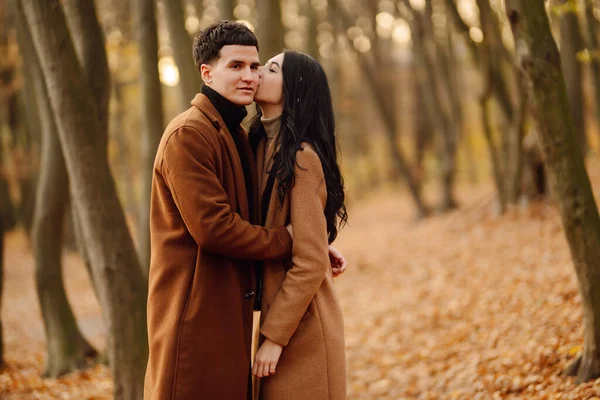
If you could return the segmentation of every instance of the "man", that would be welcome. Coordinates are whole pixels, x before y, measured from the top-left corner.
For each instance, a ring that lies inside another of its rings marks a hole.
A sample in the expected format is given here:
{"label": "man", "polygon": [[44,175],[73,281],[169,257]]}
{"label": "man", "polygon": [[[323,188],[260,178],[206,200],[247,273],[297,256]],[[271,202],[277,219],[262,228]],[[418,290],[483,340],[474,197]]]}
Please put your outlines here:
{"label": "man", "polygon": [[246,113],[244,106],[252,102],[258,83],[258,44],[255,36],[245,25],[221,20],[196,36],[193,50],[195,62],[205,84],[192,102],[191,108],[174,118],[165,130],[155,158],[151,206],[151,258],[148,305],[149,357],[144,396],[146,400],[182,400],[203,399],[243,400],[251,396],[250,357],[253,309],[256,293],[254,261],[286,258],[291,254],[291,237],[285,227],[270,229],[250,224],[258,221],[257,173],[247,135],[239,126]]}

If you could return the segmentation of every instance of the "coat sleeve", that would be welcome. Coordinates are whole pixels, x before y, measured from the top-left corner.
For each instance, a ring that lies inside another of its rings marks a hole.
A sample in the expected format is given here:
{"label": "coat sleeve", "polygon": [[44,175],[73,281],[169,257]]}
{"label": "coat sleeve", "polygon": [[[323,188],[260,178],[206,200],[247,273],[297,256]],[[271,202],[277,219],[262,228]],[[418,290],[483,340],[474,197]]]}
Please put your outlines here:
{"label": "coat sleeve", "polygon": [[214,149],[200,132],[190,127],[182,127],[173,133],[165,145],[161,169],[176,205],[187,228],[198,245],[207,250],[234,258],[258,260],[282,259],[290,255],[292,245],[290,235],[284,226],[276,228],[266,228],[251,224],[232,211],[229,205],[227,195],[218,178]]}
{"label": "coat sleeve", "polygon": [[270,306],[261,328],[261,333],[270,340],[281,345],[286,346],[299,325],[301,319],[322,283],[330,266],[328,251],[328,241],[326,220],[324,210],[326,204],[327,192],[321,163],[317,154],[309,149],[297,152],[297,164],[295,170],[295,183],[290,192],[291,207],[290,211],[294,237],[292,255],[292,267],[287,273],[280,289]]}

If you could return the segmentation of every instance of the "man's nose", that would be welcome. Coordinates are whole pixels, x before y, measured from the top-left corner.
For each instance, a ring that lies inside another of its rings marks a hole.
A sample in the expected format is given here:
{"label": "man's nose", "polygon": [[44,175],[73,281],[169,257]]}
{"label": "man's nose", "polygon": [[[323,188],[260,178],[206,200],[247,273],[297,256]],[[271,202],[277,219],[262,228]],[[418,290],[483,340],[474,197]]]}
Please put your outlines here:
{"label": "man's nose", "polygon": [[251,81],[256,79],[257,77],[258,79],[258,73],[257,75],[256,70],[252,70],[251,68],[245,68],[243,73],[242,78],[245,81]]}

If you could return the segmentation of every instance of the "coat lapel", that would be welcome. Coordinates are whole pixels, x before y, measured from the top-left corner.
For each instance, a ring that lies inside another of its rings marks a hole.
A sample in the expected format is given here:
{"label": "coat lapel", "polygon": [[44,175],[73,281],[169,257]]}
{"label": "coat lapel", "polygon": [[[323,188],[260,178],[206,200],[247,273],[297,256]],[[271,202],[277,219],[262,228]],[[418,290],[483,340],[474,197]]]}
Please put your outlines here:
{"label": "coat lapel", "polygon": [[[231,161],[235,181],[238,210],[241,217],[249,222],[251,218],[246,191],[243,169],[240,158],[231,133],[229,131],[223,119],[207,96],[199,92],[191,103],[206,115],[223,139],[225,144],[228,157]],[[248,142],[246,133],[235,132],[232,134],[238,134],[244,136],[243,140],[246,150],[250,150],[249,163],[254,170],[251,176],[256,176],[256,169]]]}

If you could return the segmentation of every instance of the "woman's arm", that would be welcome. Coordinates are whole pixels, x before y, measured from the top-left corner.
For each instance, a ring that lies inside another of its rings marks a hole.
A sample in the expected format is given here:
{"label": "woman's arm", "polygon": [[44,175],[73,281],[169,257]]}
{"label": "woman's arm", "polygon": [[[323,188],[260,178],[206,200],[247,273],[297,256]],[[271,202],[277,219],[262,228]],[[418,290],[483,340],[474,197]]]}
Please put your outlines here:
{"label": "woman's arm", "polygon": [[291,222],[294,232],[294,237],[292,253],[292,268],[288,271],[281,288],[270,307],[261,328],[261,333],[271,341],[282,346],[286,346],[296,330],[301,319],[322,283],[330,266],[326,219],[324,213],[327,196],[325,180],[320,160],[317,154],[308,145],[304,145],[304,150],[297,151],[297,165],[295,169],[295,183],[290,192],[291,212]]}

